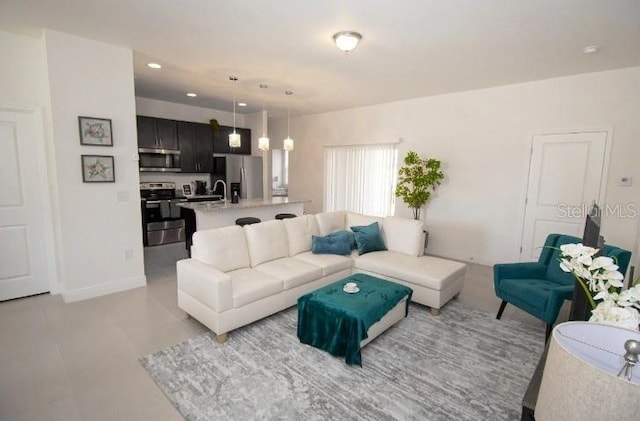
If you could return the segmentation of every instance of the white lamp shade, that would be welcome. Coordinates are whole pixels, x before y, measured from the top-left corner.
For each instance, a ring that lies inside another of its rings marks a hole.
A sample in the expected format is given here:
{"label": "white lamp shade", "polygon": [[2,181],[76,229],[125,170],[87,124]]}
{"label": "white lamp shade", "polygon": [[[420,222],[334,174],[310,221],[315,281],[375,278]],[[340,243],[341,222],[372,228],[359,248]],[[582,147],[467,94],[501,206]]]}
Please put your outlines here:
{"label": "white lamp shade", "polygon": [[283,143],[283,147],[285,151],[292,151],[294,148],[294,140],[288,137],[289,138],[284,139]]}
{"label": "white lamp shade", "polygon": [[237,148],[241,147],[241,139],[240,134],[235,133],[235,131],[229,135],[229,146],[232,148]]}
{"label": "white lamp shade", "polygon": [[265,136],[258,138],[258,148],[261,150],[265,151],[269,150],[269,138]]}
{"label": "white lamp shade", "polygon": [[635,367],[631,381],[616,376],[624,365],[625,341],[631,339],[640,340],[640,332],[602,324],[583,322],[570,322],[560,324],[555,328],[552,334],[535,411],[536,421],[559,420],[638,420],[640,416],[640,367]]}

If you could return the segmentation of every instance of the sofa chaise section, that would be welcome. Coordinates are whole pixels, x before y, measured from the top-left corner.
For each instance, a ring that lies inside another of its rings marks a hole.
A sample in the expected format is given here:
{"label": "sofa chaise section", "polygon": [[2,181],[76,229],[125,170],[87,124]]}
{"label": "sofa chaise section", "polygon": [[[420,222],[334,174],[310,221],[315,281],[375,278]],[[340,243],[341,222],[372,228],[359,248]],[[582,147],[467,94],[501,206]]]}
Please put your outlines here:
{"label": "sofa chaise section", "polygon": [[462,263],[429,256],[423,256],[418,259],[408,255],[391,251],[378,251],[360,256],[354,260],[354,271],[380,277],[409,287],[413,289],[412,301],[429,306],[433,315],[438,315],[441,307],[447,302],[458,295],[463,286],[466,266]]}

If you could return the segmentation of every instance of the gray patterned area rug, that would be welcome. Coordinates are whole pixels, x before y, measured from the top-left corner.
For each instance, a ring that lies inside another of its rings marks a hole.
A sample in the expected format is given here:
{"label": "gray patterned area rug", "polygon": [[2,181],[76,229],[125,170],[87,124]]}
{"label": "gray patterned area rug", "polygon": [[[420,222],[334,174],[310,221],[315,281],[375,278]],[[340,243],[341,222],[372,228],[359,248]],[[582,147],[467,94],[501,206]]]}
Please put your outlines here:
{"label": "gray patterned area rug", "polygon": [[407,317],[362,349],[363,367],[345,365],[344,360],[298,342],[296,334],[297,312],[295,307],[232,332],[226,344],[218,344],[211,333],[206,333],[142,358],[141,363],[186,420],[239,420],[262,419],[313,420],[516,420],[520,418],[521,400],[543,349],[544,329],[513,320],[495,320],[494,315],[470,309],[454,301],[444,307],[438,317],[431,315],[428,308],[412,304]]}

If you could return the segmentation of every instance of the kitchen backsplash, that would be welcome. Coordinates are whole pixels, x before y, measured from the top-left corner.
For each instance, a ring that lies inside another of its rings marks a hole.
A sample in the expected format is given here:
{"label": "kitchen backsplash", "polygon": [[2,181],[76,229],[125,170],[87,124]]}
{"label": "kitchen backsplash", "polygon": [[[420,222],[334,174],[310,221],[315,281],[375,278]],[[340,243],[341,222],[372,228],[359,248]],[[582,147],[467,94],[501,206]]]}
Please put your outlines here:
{"label": "kitchen backsplash", "polygon": [[211,177],[207,174],[185,174],[164,172],[166,173],[140,173],[140,182],[175,182],[177,191],[182,191],[182,184],[189,184],[196,180],[203,180],[207,181],[207,186],[211,188]]}

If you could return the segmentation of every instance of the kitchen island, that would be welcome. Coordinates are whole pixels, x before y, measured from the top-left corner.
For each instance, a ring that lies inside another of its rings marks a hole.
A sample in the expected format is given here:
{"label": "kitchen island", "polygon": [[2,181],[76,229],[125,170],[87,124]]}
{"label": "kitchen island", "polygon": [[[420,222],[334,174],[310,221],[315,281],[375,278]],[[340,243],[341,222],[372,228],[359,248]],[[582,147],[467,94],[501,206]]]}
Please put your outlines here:
{"label": "kitchen island", "polygon": [[191,245],[191,235],[196,231],[234,225],[236,220],[243,217],[256,217],[262,221],[273,220],[278,213],[290,213],[299,216],[304,213],[304,204],[311,200],[298,200],[282,197],[272,197],[274,198],[241,200],[237,203],[214,201],[192,202],[178,204],[182,209],[182,214],[185,218],[187,250]]}

